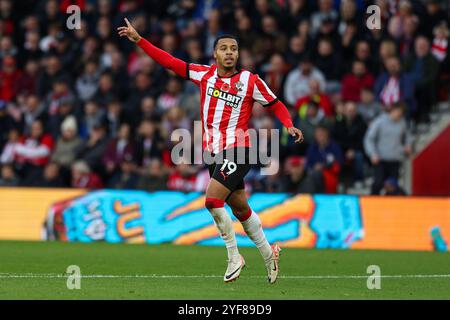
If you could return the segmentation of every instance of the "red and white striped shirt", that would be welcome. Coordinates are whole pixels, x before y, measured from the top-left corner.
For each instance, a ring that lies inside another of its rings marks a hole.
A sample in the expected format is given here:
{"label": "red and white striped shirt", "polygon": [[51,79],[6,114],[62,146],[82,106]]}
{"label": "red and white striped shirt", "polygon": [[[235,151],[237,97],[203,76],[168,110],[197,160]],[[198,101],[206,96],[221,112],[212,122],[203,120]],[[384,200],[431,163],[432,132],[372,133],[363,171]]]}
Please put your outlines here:
{"label": "red and white striped shirt", "polygon": [[227,148],[238,147],[250,147],[250,137],[248,131],[248,123],[252,113],[252,108],[255,101],[272,111],[285,127],[289,128],[293,126],[291,117],[285,105],[281,103],[265,83],[259,76],[243,69],[230,77],[220,77],[217,72],[217,65],[213,64],[211,66],[187,63],[154,46],[142,37],[137,43],[151,58],[164,67],[174,72],[178,75],[192,81],[200,88],[201,96],[201,117],[203,129],[203,148],[215,154]]}
{"label": "red and white striped shirt", "polygon": [[203,148],[211,152],[216,154],[224,149],[234,147],[250,147],[250,139],[247,131],[248,127],[248,123],[252,113],[252,107],[255,101],[264,106],[269,106],[276,102],[277,98],[270,89],[260,77],[246,70],[242,70],[230,77],[220,77],[217,72],[217,65],[208,66],[195,64],[188,64],[188,78],[200,87],[201,106],[201,116],[203,128]]}

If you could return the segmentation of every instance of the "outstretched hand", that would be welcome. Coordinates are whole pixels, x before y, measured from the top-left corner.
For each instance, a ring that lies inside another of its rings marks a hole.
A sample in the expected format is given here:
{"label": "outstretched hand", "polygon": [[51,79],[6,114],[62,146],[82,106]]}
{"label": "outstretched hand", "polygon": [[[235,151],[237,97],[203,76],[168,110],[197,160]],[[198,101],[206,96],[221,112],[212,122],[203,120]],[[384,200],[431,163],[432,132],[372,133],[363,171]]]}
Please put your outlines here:
{"label": "outstretched hand", "polygon": [[294,127],[290,127],[289,129],[288,127],[288,132],[291,136],[296,137],[295,142],[296,143],[302,143],[304,139],[302,132],[298,129]]}
{"label": "outstretched hand", "polygon": [[121,37],[126,36],[130,41],[137,42],[142,38],[131,24],[127,18],[126,18],[124,19],[127,25],[126,27],[124,26],[117,28],[119,36]]}

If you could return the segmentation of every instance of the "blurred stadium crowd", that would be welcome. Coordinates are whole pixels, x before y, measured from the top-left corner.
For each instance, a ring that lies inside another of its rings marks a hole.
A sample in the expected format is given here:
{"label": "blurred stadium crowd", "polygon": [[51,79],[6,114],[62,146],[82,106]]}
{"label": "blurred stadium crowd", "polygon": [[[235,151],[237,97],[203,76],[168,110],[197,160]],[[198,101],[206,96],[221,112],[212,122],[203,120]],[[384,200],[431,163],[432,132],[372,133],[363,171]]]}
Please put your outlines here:
{"label": "blurred stadium crowd", "polygon": [[[450,76],[449,15],[441,1],[387,0],[370,1],[356,0],[198,0],[159,1],[155,0],[30,0],[22,1],[0,0],[0,143],[1,165],[0,186],[66,187],[198,191],[204,191],[210,177],[202,165],[172,165],[170,133],[177,128],[193,129],[194,120],[199,120],[199,93],[194,84],[178,78],[157,65],[132,43],[117,36],[116,30],[127,16],[140,34],[174,56],[193,63],[212,64],[213,40],[223,33],[232,33],[240,38],[240,67],[259,74],[288,107],[295,123],[305,134],[305,144],[295,145],[284,129],[280,136],[280,171],[278,175],[262,176],[256,167],[248,174],[246,182],[249,191],[280,192],[344,192],[349,187],[360,188],[372,176],[371,190],[373,194],[400,194],[404,192],[397,182],[402,159],[411,153],[411,134],[419,123],[428,122],[431,108],[440,100],[446,100]],[[251,127],[256,128],[283,128],[262,106],[255,105]],[[374,3],[381,8],[382,29],[369,30],[366,25],[366,6]],[[66,9],[72,3],[81,7],[81,29],[68,31]]]}

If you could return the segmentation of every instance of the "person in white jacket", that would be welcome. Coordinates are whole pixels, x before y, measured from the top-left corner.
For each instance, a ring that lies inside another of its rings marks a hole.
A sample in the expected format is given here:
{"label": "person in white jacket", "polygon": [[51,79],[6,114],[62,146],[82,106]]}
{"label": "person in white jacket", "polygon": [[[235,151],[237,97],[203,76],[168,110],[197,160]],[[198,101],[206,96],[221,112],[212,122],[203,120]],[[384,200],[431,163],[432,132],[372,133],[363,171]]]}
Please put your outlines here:
{"label": "person in white jacket", "polygon": [[311,60],[309,57],[305,57],[300,63],[298,68],[293,69],[287,76],[284,88],[284,93],[285,101],[291,105],[291,107],[295,105],[298,99],[306,95],[310,94],[310,81],[315,80],[319,82],[321,88],[324,89],[326,85],[326,81],[325,77],[321,71],[313,65]]}

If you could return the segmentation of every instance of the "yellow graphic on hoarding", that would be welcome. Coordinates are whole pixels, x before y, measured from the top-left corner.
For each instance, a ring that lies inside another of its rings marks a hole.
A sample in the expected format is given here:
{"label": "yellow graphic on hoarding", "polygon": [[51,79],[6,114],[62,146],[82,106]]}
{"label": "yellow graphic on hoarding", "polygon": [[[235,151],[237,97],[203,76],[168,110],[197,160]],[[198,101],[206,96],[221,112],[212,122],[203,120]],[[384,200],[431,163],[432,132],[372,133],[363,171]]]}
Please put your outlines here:
{"label": "yellow graphic on hoarding", "polygon": [[115,211],[119,216],[116,225],[118,233],[120,237],[125,239],[126,242],[135,243],[145,243],[144,228],[141,226],[137,226],[133,227],[127,226],[127,223],[131,222],[134,220],[140,219],[142,215],[141,210],[139,203],[135,203],[124,205],[119,201],[115,201],[113,206]]}
{"label": "yellow graphic on hoarding", "polygon": [[43,224],[49,208],[55,202],[83,195],[87,191],[80,189],[62,189],[16,188],[2,188],[0,190],[0,239],[17,240],[42,240],[41,233]]}

